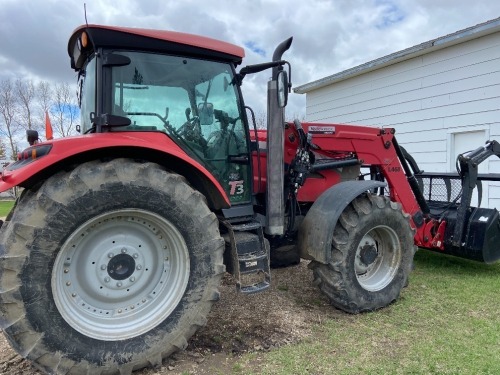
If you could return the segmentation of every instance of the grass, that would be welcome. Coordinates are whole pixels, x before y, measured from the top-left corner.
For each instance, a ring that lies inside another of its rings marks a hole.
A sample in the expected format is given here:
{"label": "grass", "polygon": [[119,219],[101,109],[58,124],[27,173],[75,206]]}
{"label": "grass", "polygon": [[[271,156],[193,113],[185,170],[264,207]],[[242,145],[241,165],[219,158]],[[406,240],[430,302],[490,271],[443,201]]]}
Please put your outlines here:
{"label": "grass", "polygon": [[252,369],[255,374],[500,374],[500,264],[488,265],[436,254],[424,250],[417,252],[415,260],[416,268],[412,273],[409,287],[404,290],[400,299],[390,306],[379,311],[352,316],[347,314],[335,320],[328,320],[315,327],[315,336],[300,344],[281,348],[264,354],[258,354],[260,364],[257,369],[253,364],[256,354],[243,357],[239,362],[247,369]]}
{"label": "grass", "polygon": [[14,204],[14,202],[13,200],[10,200],[6,201],[0,201],[0,217],[4,217],[8,215]]}
{"label": "grass", "polygon": [[[410,284],[403,292],[399,300],[390,306],[375,312],[356,315],[342,315],[336,319],[324,319],[321,325],[315,326],[313,336],[299,344],[287,346],[265,353],[255,353],[244,356],[232,366],[232,374],[393,374],[500,374],[500,264],[488,265],[433,253],[421,249],[415,256],[415,269],[411,275]],[[0,217],[6,216],[13,205],[14,201],[0,201]],[[287,286],[283,284],[282,289],[287,290]]]}

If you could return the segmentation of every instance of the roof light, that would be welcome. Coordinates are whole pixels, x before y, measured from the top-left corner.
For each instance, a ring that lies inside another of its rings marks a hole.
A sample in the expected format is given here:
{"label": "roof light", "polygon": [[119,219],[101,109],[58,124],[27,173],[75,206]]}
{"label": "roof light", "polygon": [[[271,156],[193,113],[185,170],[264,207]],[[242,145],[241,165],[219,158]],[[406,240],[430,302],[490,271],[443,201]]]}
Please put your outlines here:
{"label": "roof light", "polygon": [[86,32],[84,31],[83,31],[80,37],[81,45],[84,49],[85,48],[88,46],[88,36]]}

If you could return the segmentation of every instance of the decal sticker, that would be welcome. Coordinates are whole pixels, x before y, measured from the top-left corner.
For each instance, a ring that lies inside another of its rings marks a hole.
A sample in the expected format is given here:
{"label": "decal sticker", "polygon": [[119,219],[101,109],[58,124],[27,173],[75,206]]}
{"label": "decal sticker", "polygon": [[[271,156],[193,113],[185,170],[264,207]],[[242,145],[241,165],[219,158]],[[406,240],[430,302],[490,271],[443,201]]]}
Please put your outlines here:
{"label": "decal sticker", "polygon": [[309,126],[308,131],[313,134],[335,134],[335,126]]}
{"label": "decal sticker", "polygon": [[397,173],[401,172],[401,167],[394,166],[390,166],[387,168],[388,172],[392,172]]}
{"label": "decal sticker", "polygon": [[244,193],[244,184],[243,186],[244,181],[243,180],[240,180],[236,181],[229,181],[230,189],[230,195],[240,195]]}

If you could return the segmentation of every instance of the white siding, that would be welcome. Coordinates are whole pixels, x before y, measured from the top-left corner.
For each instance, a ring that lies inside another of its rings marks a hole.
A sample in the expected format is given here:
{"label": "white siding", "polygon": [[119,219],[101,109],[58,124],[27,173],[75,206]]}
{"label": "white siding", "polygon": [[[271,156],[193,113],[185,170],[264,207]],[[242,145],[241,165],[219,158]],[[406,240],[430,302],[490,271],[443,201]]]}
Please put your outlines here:
{"label": "white siding", "polygon": [[[432,51],[420,56],[340,81],[307,93],[306,100],[307,121],[326,122],[395,127],[398,140],[414,157],[422,169],[429,172],[450,171],[455,155],[451,155],[453,134],[484,129],[487,138],[500,140],[500,31],[492,34],[441,49]],[[491,184],[484,202],[500,209],[500,184]],[[486,163],[490,173],[500,173],[500,158],[491,158]],[[471,149],[481,145],[471,145]]]}
{"label": "white siding", "polygon": [[[4,160],[0,160],[0,174],[7,165],[13,161]],[[0,199],[11,198],[12,198],[12,196],[9,191],[1,193],[0,194]]]}

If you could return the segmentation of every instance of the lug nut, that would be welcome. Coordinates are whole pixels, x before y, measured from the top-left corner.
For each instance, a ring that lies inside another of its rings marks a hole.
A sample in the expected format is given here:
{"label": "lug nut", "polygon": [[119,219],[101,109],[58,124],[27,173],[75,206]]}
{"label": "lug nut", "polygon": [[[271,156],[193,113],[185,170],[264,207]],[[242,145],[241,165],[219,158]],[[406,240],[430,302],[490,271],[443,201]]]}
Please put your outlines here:
{"label": "lug nut", "polygon": [[136,268],[137,270],[141,270],[142,268],[142,266],[141,265],[137,265]]}
{"label": "lug nut", "polygon": [[100,270],[106,270],[107,268],[108,267],[104,264],[103,265],[102,264],[100,268],[102,269]]}
{"label": "lug nut", "polygon": [[121,281],[120,283],[119,281],[116,285],[117,287],[121,287],[122,285]]}
{"label": "lug nut", "polygon": [[70,280],[69,282],[68,280],[66,283],[66,286],[70,286],[71,284]]}
{"label": "lug nut", "polygon": [[113,253],[109,253],[108,256],[108,258],[113,258],[114,254]]}
{"label": "lug nut", "polygon": [[121,249],[122,254],[123,253],[127,253],[127,249],[125,247]]}
{"label": "lug nut", "polygon": [[111,278],[107,277],[103,280],[107,283],[111,280],[109,279]]}
{"label": "lug nut", "polygon": [[134,282],[135,281],[135,277],[131,277],[129,280],[131,281],[129,282]]}
{"label": "lug nut", "polygon": [[133,258],[137,259],[139,256],[137,253],[134,253],[133,256]]}

